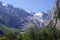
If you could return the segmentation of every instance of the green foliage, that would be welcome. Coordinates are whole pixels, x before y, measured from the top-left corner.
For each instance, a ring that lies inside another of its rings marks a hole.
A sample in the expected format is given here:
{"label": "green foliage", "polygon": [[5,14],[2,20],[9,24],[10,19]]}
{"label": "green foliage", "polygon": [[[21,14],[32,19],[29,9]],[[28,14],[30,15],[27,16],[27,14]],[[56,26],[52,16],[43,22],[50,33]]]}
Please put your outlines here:
{"label": "green foliage", "polygon": [[28,36],[30,40],[36,40],[36,35],[34,29],[31,27],[27,33]]}
{"label": "green foliage", "polygon": [[9,40],[5,37],[0,37],[0,40]]}
{"label": "green foliage", "polygon": [[[29,31],[21,32],[20,33],[16,35],[15,33],[10,31],[1,36],[0,35],[0,40],[54,40],[54,36],[53,38],[54,33],[52,29],[51,28],[50,24],[48,25],[47,26],[36,29],[35,30],[33,26],[30,27],[28,26],[29,27],[28,30]],[[57,32],[57,36],[58,40],[60,40],[60,30],[56,30]]]}
{"label": "green foliage", "polygon": [[8,31],[15,32],[20,32],[20,29],[11,28],[4,25],[0,24],[0,30],[1,30],[5,33],[10,32]]}
{"label": "green foliage", "polygon": [[26,34],[22,32],[17,35],[17,40],[29,40],[29,37],[26,35],[28,34]]}
{"label": "green foliage", "polygon": [[17,36],[17,40],[22,40],[23,35],[19,33]]}
{"label": "green foliage", "polygon": [[7,33],[3,36],[9,39],[7,40],[15,40],[16,39],[16,35],[14,33],[10,32],[8,33]]}
{"label": "green foliage", "polygon": [[47,25],[46,27],[40,28],[38,34],[37,32],[38,38],[38,40],[52,40],[52,36],[50,35],[52,35],[49,27]]}

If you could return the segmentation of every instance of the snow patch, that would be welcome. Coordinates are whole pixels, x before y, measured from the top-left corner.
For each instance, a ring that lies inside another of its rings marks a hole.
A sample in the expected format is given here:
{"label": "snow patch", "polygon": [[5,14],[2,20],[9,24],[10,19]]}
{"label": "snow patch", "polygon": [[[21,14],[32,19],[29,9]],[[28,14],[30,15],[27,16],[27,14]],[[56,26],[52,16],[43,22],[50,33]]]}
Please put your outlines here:
{"label": "snow patch", "polygon": [[31,11],[26,11],[29,13],[31,13]]}
{"label": "snow patch", "polygon": [[43,15],[40,11],[38,14],[37,12],[34,16],[42,17]]}
{"label": "snow patch", "polygon": [[3,6],[6,7],[9,5],[6,3],[2,3]]}
{"label": "snow patch", "polygon": [[40,21],[43,22],[45,21],[41,19]]}

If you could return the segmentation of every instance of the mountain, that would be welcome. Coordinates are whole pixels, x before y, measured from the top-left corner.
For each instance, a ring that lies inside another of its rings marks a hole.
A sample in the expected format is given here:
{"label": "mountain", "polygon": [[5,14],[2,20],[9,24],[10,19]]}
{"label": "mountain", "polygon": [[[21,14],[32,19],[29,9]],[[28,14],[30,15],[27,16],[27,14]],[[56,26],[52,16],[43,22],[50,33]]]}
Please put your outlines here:
{"label": "mountain", "polygon": [[33,17],[31,17],[33,20],[34,24],[41,27],[44,26],[48,25],[51,20],[51,16],[52,14],[50,10],[45,11],[47,12],[41,12],[35,13]]}
{"label": "mountain", "polygon": [[45,12],[37,12],[39,13],[25,11],[24,9],[20,8],[13,7],[12,5],[1,2],[0,3],[0,24],[6,25],[7,26],[11,28],[16,28],[20,29],[24,27],[24,25],[26,25],[30,23],[34,24],[35,25],[40,27],[48,25],[49,21],[50,23],[51,17],[51,11],[50,10]]}

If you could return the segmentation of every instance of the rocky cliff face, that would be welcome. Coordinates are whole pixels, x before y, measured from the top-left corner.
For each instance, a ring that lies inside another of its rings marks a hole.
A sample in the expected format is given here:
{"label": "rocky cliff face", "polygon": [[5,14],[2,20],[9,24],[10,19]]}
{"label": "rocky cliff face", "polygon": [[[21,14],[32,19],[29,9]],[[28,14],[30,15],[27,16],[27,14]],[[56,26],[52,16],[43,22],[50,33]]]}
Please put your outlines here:
{"label": "rocky cliff face", "polygon": [[60,28],[60,19],[59,21],[60,15],[60,0],[55,0],[55,2],[53,10],[53,14],[52,18],[55,24],[56,22],[56,18],[57,16],[57,21],[56,28]]}
{"label": "rocky cliff face", "polygon": [[28,12],[23,9],[19,8],[16,8],[9,4],[4,3],[0,2],[0,23],[5,25],[9,27],[16,28],[22,28],[26,25],[30,23],[34,24],[35,25],[40,27],[48,25],[49,21],[50,23],[51,17],[51,11],[50,10],[45,12],[37,12],[39,13],[32,12]]}

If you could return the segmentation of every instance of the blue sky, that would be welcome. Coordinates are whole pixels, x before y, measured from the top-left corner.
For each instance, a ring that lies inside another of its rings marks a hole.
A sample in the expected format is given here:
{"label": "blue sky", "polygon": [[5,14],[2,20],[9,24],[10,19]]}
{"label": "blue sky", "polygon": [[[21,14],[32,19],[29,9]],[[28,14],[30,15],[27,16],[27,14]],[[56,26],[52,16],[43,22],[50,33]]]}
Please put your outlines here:
{"label": "blue sky", "polygon": [[22,8],[27,11],[37,12],[41,12],[52,8],[54,4],[54,0],[0,0],[0,1],[5,2],[14,6],[15,7]]}

